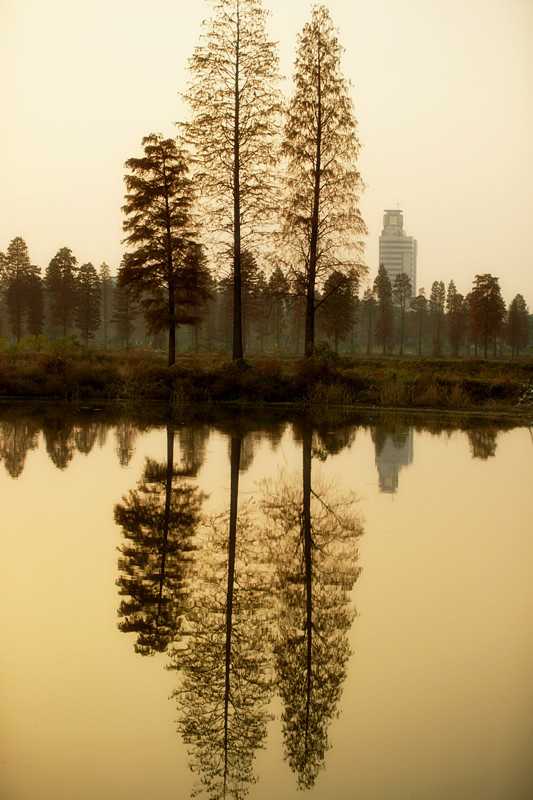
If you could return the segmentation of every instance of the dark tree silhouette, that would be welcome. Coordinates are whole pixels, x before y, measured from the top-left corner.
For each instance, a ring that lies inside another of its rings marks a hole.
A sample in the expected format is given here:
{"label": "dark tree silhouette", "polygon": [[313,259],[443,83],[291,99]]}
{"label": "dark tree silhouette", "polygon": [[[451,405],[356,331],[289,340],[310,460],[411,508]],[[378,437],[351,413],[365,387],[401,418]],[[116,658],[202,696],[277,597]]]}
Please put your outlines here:
{"label": "dark tree silhouette", "polygon": [[353,496],[344,497],[312,476],[312,452],[326,458],[323,441],[314,446],[312,427],[305,422],[301,431],[303,464],[301,478],[291,478],[282,474],[278,481],[263,484],[262,508],[269,521],[269,538],[277,574],[277,588],[282,600],[275,657],[279,690],[284,704],[283,731],[286,757],[297,778],[300,790],[313,787],[328,748],[328,727],[335,713],[341,693],[350,651],[346,635],[355,615],[349,594],[358,575],[356,539],[363,531],[360,521],[353,513]]}
{"label": "dark tree silhouette", "polygon": [[283,211],[283,234],[288,247],[288,262],[296,273],[295,289],[302,290],[306,305],[304,353],[308,356],[312,354],[315,338],[316,293],[333,270],[347,274],[352,269],[361,275],[365,270],[362,264],[362,238],[367,231],[357,205],[364,186],[356,166],[360,146],[357,134],[357,124],[347,82],[341,71],[341,48],[327,6],[313,6],[310,22],[305,25],[299,37],[295,66],[293,95],[288,105],[283,147],[286,158],[286,199]]}
{"label": "dark tree silhouette", "polygon": [[194,485],[182,482],[176,485],[176,478],[183,478],[183,473],[174,467],[174,428],[170,425],[167,429],[167,462],[159,463],[147,458],[143,476],[136,491],[132,491],[114,508],[115,521],[122,529],[126,541],[120,548],[119,569],[121,573],[117,583],[124,598],[120,604],[119,615],[122,619],[118,626],[121,631],[137,633],[135,651],[145,656],[164,651],[179,638],[183,615],[187,607],[188,577],[190,570],[190,552],[195,549],[194,537],[201,520],[201,508],[205,495]]}
{"label": "dark tree silhouette", "polygon": [[216,0],[212,19],[208,21],[205,34],[190,61],[191,83],[186,96],[191,112],[191,120],[185,127],[187,140],[193,145],[201,196],[211,216],[210,227],[216,230],[224,244],[224,258],[232,261],[233,312],[232,351],[234,361],[243,359],[242,300],[242,258],[244,250],[254,250],[254,238],[268,225],[275,205],[272,192],[275,157],[275,138],[280,105],[278,89],[278,63],[275,46],[267,38],[265,24],[266,14],[259,0]]}
{"label": "dark tree silhouette", "polygon": [[79,268],[77,278],[77,300],[76,323],[78,328],[81,332],[86,350],[88,346],[89,339],[93,339],[100,325],[101,319],[100,307],[101,303],[101,286],[98,274],[94,266],[90,263],[85,263]]}
{"label": "dark tree silhouette", "polygon": [[204,789],[210,798],[242,798],[247,794],[249,784],[254,782],[253,761],[256,750],[262,746],[266,736],[267,708],[272,692],[269,677],[270,611],[272,604],[269,594],[265,558],[261,556],[261,540],[249,506],[239,503],[239,473],[243,466],[241,457],[243,436],[238,429],[230,435],[230,461],[231,481],[229,509],[214,518],[202,538],[202,547],[196,555],[195,595],[188,620],[187,646],[173,649],[171,668],[182,670],[183,680],[175,694],[180,710],[178,725],[185,741],[190,747],[191,769],[199,775],[200,784],[197,793]]}
{"label": "dark tree silhouette", "polygon": [[176,329],[181,324],[191,324],[198,318],[199,308],[207,297],[208,273],[203,252],[194,230],[192,220],[193,186],[188,174],[188,160],[174,139],[165,139],[159,134],[151,134],[142,140],[144,157],[129,159],[125,165],[130,172],[125,177],[127,192],[123,209],[126,216],[123,227],[127,235],[124,241],[130,250],[125,254],[117,276],[120,289],[127,288],[140,303],[151,333],[168,330],[168,365],[174,365],[176,352]]}
{"label": "dark tree silhouette", "polygon": [[407,274],[402,272],[395,277],[393,287],[393,296],[400,313],[400,339],[399,354],[403,356],[403,350],[405,331],[405,313],[412,296],[412,287],[410,279]]}
{"label": "dark tree silhouette", "polygon": [[375,332],[375,337],[378,344],[382,345],[382,353],[386,354],[392,346],[393,336],[393,318],[392,287],[387,273],[384,264],[380,264],[377,275],[374,281],[373,288],[377,302]]}
{"label": "dark tree silhouette", "polygon": [[513,356],[519,355],[521,349],[527,348],[528,344],[529,326],[529,312],[525,300],[521,294],[517,294],[510,304],[507,312],[506,323],[506,333],[507,341],[511,348]]}
{"label": "dark tree silhouette", "polygon": [[45,288],[49,306],[49,316],[52,330],[65,337],[72,328],[75,322],[77,306],[77,278],[78,270],[77,261],[69,248],[65,247],[59,250],[51,260],[47,268],[45,276]]}
{"label": "dark tree silhouette", "polygon": [[501,331],[506,309],[501,295],[498,278],[488,274],[476,275],[472,290],[469,295],[469,305],[471,322],[476,340],[482,342],[484,347],[484,357],[487,358],[489,341],[493,339],[495,351],[496,346],[495,342],[497,336]]}

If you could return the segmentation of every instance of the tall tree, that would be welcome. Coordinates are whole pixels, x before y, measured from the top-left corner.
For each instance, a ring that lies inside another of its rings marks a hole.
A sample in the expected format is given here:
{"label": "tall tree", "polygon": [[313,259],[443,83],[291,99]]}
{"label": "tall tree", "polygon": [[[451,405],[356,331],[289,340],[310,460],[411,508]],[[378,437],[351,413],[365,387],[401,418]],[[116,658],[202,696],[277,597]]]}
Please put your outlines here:
{"label": "tall tree", "polygon": [[109,266],[104,261],[100,266],[98,274],[100,279],[101,299],[101,304],[100,309],[102,336],[104,349],[107,348],[108,333],[113,311],[113,301],[114,283]]}
{"label": "tall tree", "polygon": [[40,274],[39,268],[31,264],[28,248],[24,240],[20,237],[15,237],[10,243],[3,259],[3,267],[2,286],[11,330],[18,342],[26,331],[33,333],[40,333],[38,322],[38,311],[36,314],[36,302],[41,297],[41,315],[40,320],[42,328],[42,294]]}
{"label": "tall tree", "polygon": [[165,139],[159,134],[151,134],[142,140],[144,156],[130,159],[124,164],[130,172],[125,177],[127,192],[123,208],[126,218],[122,226],[127,235],[124,241],[131,250],[125,254],[118,275],[118,283],[121,288],[129,287],[133,297],[139,300],[151,333],[168,330],[168,365],[174,365],[176,350],[176,331],[179,324],[191,324],[197,319],[199,305],[206,299],[208,274],[203,253],[192,224],[193,189],[185,153],[178,145],[176,139]]}
{"label": "tall tree", "polygon": [[525,300],[521,294],[517,294],[510,304],[507,312],[506,325],[506,330],[507,340],[512,350],[512,355],[520,355],[520,348],[526,348],[528,344],[529,312]]}
{"label": "tall tree", "polygon": [[288,107],[284,134],[283,151],[286,158],[286,198],[283,213],[283,232],[291,250],[290,262],[296,263],[297,283],[304,290],[306,302],[305,337],[305,355],[312,355],[315,333],[316,294],[332,270],[348,273],[351,268],[362,274],[362,236],[367,232],[357,204],[364,185],[356,166],[360,147],[357,131],[357,124],[348,84],[341,71],[341,48],[327,8],[323,6],[314,6],[311,18],[299,36],[294,75],[294,92]]}
{"label": "tall tree", "polygon": [[358,276],[354,270],[349,277],[337,270],[333,270],[325,281],[320,306],[315,307],[320,310],[320,324],[325,334],[333,339],[334,351],[338,352],[339,341],[345,340],[352,326],[357,302],[357,294]]}
{"label": "tall tree", "polygon": [[405,327],[405,314],[407,306],[412,296],[412,287],[410,279],[407,274],[402,272],[396,275],[393,286],[393,296],[400,313],[400,341],[399,354],[403,356],[403,350]]}
{"label": "tall tree", "polygon": [[50,314],[50,321],[54,332],[58,332],[64,337],[74,324],[77,307],[77,275],[78,271],[77,260],[69,248],[63,246],[51,260],[46,270],[45,277],[45,287],[48,298]]}
{"label": "tall tree", "polygon": [[454,281],[452,279],[448,286],[446,300],[446,307],[448,327],[448,336],[450,347],[452,357],[457,358],[459,355],[459,348],[463,343],[466,335],[468,319],[467,314],[467,307],[463,295],[457,292]]}
{"label": "tall tree", "polygon": [[443,281],[434,281],[432,285],[429,302],[429,307],[432,332],[433,352],[433,356],[437,357],[441,357],[444,332],[445,309],[446,293],[445,286]]}
{"label": "tall tree", "polygon": [[386,271],[384,264],[380,264],[373,286],[375,295],[377,300],[377,307],[375,333],[377,342],[382,345],[382,354],[386,353],[391,349],[393,338],[393,319],[392,288],[389,277]]}
{"label": "tall tree", "polygon": [[425,322],[427,315],[427,300],[425,294],[425,288],[420,288],[417,296],[412,299],[410,304],[413,323],[415,327],[417,340],[417,352],[420,357],[422,351],[422,344]]}
{"label": "tall tree", "polygon": [[100,324],[100,320],[101,286],[98,274],[94,266],[90,263],[86,263],[81,266],[78,272],[77,303],[76,324],[82,334],[86,350],[90,339],[94,338],[95,333]]}
{"label": "tall tree", "polygon": [[376,297],[373,289],[367,288],[364,292],[361,302],[361,329],[364,333],[366,341],[366,355],[372,354],[375,331],[375,322],[377,303]]}
{"label": "tall tree", "polygon": [[185,125],[187,139],[193,145],[197,164],[197,177],[202,197],[211,212],[213,229],[222,237],[226,256],[232,258],[233,290],[233,360],[243,359],[241,281],[242,254],[244,250],[253,248],[253,238],[268,222],[273,207],[272,190],[275,149],[274,142],[280,105],[278,89],[278,62],[275,45],[268,40],[265,28],[266,13],[259,0],[214,0],[213,17],[206,23],[206,30],[190,61],[191,82],[185,96],[191,112],[191,120]]}
{"label": "tall tree", "polygon": [[495,342],[496,336],[500,333],[506,309],[501,295],[498,278],[494,277],[490,274],[475,275],[473,287],[469,297],[469,304],[471,320],[476,337],[476,341],[482,341],[484,345],[484,357],[487,358],[488,350],[488,344],[491,339]]}
{"label": "tall tree", "polygon": [[137,302],[133,299],[132,294],[129,288],[122,288],[119,286],[115,286],[113,294],[113,313],[111,317],[111,323],[114,327],[124,349],[129,350],[130,344],[130,339],[134,329],[135,321],[140,313]]}

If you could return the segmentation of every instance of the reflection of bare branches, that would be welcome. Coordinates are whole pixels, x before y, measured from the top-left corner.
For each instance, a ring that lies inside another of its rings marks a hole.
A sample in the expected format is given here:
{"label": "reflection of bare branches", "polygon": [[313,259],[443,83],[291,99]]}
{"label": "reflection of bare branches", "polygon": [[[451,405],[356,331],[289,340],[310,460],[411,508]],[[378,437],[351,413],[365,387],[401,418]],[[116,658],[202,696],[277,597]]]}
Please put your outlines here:
{"label": "reflection of bare branches", "polygon": [[210,528],[206,528],[197,558],[198,571],[194,581],[195,590],[186,641],[174,648],[171,668],[182,670],[184,680],[174,696],[180,701],[178,726],[184,739],[191,747],[191,769],[199,774],[200,784],[193,796],[205,791],[210,798],[242,798],[247,794],[249,785],[254,782],[253,763],[256,750],[263,745],[268,718],[267,709],[272,692],[268,650],[271,606],[269,570],[266,564],[263,539],[255,524],[253,501],[238,507],[238,483],[242,438],[238,433],[231,436],[231,489],[230,508],[212,519]]}
{"label": "reflection of bare branches", "polygon": [[328,728],[340,698],[350,651],[346,634],[356,614],[348,596],[358,575],[356,539],[363,531],[360,520],[353,512],[354,495],[345,495],[320,480],[311,481],[312,432],[309,428],[303,435],[303,477],[281,473],[277,481],[265,481],[262,485],[262,508],[269,521],[269,540],[277,574],[276,587],[282,598],[275,654],[278,683],[284,704],[283,725],[286,758],[297,775],[299,789],[312,787],[323,764],[328,744]]}

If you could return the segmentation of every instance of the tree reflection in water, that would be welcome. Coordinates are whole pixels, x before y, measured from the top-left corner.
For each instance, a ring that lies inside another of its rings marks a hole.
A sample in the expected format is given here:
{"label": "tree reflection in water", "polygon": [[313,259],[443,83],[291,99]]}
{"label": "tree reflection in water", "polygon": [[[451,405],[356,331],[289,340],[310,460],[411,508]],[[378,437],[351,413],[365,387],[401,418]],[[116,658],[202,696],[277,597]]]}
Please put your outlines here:
{"label": "tree reflection in water", "polygon": [[116,583],[125,599],[120,603],[119,615],[122,619],[118,627],[125,632],[135,631],[138,635],[135,646],[136,651],[144,655],[162,652],[179,637],[189,590],[188,580],[195,535],[201,519],[201,508],[206,495],[190,483],[175,484],[176,479],[187,477],[191,470],[177,470],[174,466],[174,428],[170,425],[167,429],[167,464],[147,459],[144,472],[136,490],[131,492],[114,509],[115,521],[121,526],[126,542],[120,548],[119,570],[121,574]]}
{"label": "tree reflection in water", "polygon": [[350,654],[347,633],[355,615],[349,594],[359,573],[357,565],[357,538],[364,532],[360,521],[353,511],[355,497],[341,495],[333,488],[312,477],[312,454],[325,459],[324,442],[313,441],[313,428],[304,424],[301,432],[303,459],[301,479],[281,473],[277,481],[263,483],[262,507],[268,520],[272,559],[276,568],[276,589],[279,599],[279,612],[275,648],[276,682],[284,704],[282,723],[286,758],[296,775],[299,789],[307,789],[313,786],[328,749],[328,727],[336,711],[346,673],[346,665]]}
{"label": "tree reflection in water", "polygon": [[267,710],[272,694],[269,648],[271,621],[270,579],[264,537],[256,524],[253,503],[239,505],[239,476],[242,454],[247,452],[242,432],[236,429],[230,436],[231,485],[229,510],[213,518],[198,552],[193,603],[188,621],[189,631],[186,641],[174,647],[170,668],[183,671],[181,685],[175,692],[179,712],[178,727],[186,743],[190,745],[191,769],[199,775],[199,784],[193,796],[206,792],[210,798],[242,798],[248,793],[249,785],[254,782],[253,761],[257,749],[263,746],[269,714]]}

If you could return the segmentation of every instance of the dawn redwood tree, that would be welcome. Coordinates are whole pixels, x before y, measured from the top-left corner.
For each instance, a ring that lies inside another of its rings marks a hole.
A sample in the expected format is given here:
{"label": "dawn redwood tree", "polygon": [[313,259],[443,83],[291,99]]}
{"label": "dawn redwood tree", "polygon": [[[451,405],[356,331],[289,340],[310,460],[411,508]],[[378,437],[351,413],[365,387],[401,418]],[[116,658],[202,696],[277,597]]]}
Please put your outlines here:
{"label": "dawn redwood tree", "polygon": [[507,312],[506,323],[506,331],[507,341],[511,348],[513,357],[520,354],[520,349],[528,347],[529,311],[523,296],[521,294],[517,294],[510,304]]}
{"label": "dawn redwood tree", "polygon": [[188,173],[187,157],[175,139],[163,139],[161,134],[151,134],[143,139],[144,157],[128,159],[125,165],[129,172],[125,177],[127,192],[123,208],[126,218],[122,226],[127,235],[124,242],[129,249],[124,256],[118,275],[119,288],[129,288],[133,298],[140,302],[151,334],[168,330],[168,366],[175,364],[177,326],[181,324],[192,324],[197,318],[199,308],[206,298],[208,274],[204,256],[192,224],[193,188]]}
{"label": "dawn redwood tree", "polygon": [[405,273],[399,273],[395,278],[393,286],[393,297],[397,305],[400,312],[400,341],[399,354],[403,356],[403,351],[405,324],[405,314],[408,304],[412,297],[412,286],[409,276]]}
{"label": "dawn redwood tree", "polygon": [[87,350],[89,339],[94,338],[96,332],[100,325],[101,319],[100,311],[101,297],[101,286],[99,276],[93,264],[89,262],[80,266],[78,273],[77,301],[76,324],[82,335]]}
{"label": "dawn redwood tree", "polygon": [[63,246],[51,260],[46,270],[45,277],[45,288],[49,306],[50,320],[53,331],[64,337],[73,326],[75,321],[77,308],[77,279],[78,269],[77,260],[69,248]]}
{"label": "dawn redwood tree", "polygon": [[393,340],[393,317],[392,288],[389,277],[386,271],[384,264],[380,264],[373,286],[373,292],[377,301],[375,331],[375,336],[378,343],[382,345],[382,353],[385,354],[390,350]]}
{"label": "dawn redwood tree", "polygon": [[316,295],[332,271],[348,274],[351,269],[362,275],[362,238],[367,232],[357,204],[364,186],[356,165],[360,147],[353,104],[349,94],[349,85],[341,71],[341,48],[327,8],[323,6],[314,6],[311,18],[299,36],[293,81],[294,89],[287,111],[282,149],[286,159],[285,178],[285,198],[282,213],[284,238],[288,248],[288,260],[295,275],[295,285],[303,287],[306,304],[305,333],[305,356],[312,356],[315,334]]}
{"label": "dawn redwood tree", "polygon": [[243,360],[242,302],[242,259],[244,251],[255,249],[255,237],[270,224],[275,205],[273,187],[276,149],[275,142],[281,105],[278,84],[278,59],[274,43],[268,40],[265,27],[266,12],[259,0],[213,0],[213,16],[206,24],[205,32],[190,61],[191,80],[185,98],[190,108],[191,118],[185,125],[185,137],[193,147],[196,166],[195,180],[198,184],[203,203],[211,218],[211,228],[218,236],[224,249],[224,257],[232,260],[233,305],[233,360]]}
{"label": "dawn redwood tree", "polygon": [[501,331],[506,309],[501,295],[498,278],[488,274],[476,275],[469,297],[470,314],[472,327],[477,341],[482,341],[484,346],[484,357],[487,359],[489,339],[495,341],[496,337]]}

